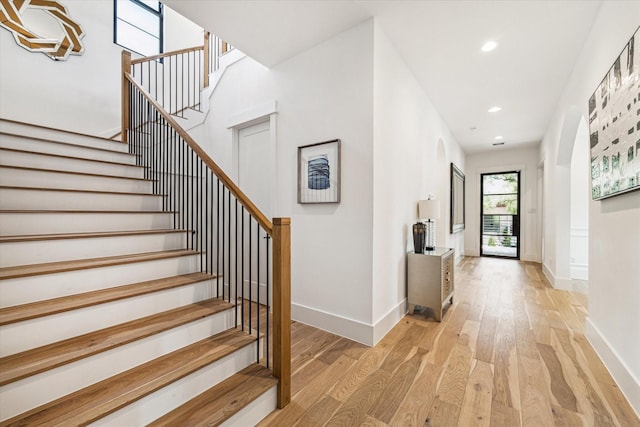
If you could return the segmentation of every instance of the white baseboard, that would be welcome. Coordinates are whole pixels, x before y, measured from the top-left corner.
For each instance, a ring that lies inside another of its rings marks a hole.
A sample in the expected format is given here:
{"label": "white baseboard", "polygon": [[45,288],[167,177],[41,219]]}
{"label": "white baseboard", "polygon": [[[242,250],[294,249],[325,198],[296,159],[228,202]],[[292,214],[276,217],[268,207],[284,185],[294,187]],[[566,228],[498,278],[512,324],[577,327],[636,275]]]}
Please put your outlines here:
{"label": "white baseboard", "polygon": [[551,271],[545,263],[542,263],[542,271],[544,275],[550,283],[551,285],[555,287],[554,285],[555,277]]}
{"label": "white baseboard", "polygon": [[585,335],[605,366],[628,401],[637,415],[640,417],[640,381],[632,374],[630,370],[602,335],[595,325],[591,321],[588,317],[585,323]]}
{"label": "white baseboard", "polygon": [[571,278],[581,280],[588,280],[588,274],[589,270],[588,265],[580,264],[571,264],[570,268],[570,272]]}
{"label": "white baseboard", "polygon": [[292,309],[291,314],[293,320],[333,333],[369,346],[373,346],[385,336],[406,314],[406,299],[405,298],[393,307],[384,315],[373,324],[369,324],[359,321],[299,304],[292,303]]}
{"label": "white baseboard", "polygon": [[369,346],[373,346],[373,335],[372,326],[363,322],[313,308],[291,302],[291,315],[293,320],[345,337]]}
{"label": "white baseboard", "polygon": [[407,311],[406,297],[377,321],[373,326],[373,345],[377,344],[405,315]]}
{"label": "white baseboard", "polygon": [[466,256],[478,257],[480,256],[480,252],[479,250],[471,249],[465,249],[464,254]]}
{"label": "white baseboard", "polygon": [[544,264],[542,264],[542,269],[543,273],[550,283],[554,289],[570,291],[584,294],[588,294],[588,281],[561,277],[556,277],[550,269]]}

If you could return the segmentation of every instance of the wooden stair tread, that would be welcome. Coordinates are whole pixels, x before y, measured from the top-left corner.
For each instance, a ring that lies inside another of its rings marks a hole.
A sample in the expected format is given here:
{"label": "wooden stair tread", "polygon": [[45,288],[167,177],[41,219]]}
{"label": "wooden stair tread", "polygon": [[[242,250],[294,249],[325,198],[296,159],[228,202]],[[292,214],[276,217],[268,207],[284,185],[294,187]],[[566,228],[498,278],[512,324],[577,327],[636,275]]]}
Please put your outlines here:
{"label": "wooden stair tread", "polygon": [[85,172],[81,172],[53,169],[33,167],[20,166],[4,165],[0,164],[0,168],[15,169],[21,170],[36,171],[51,173],[68,174],[73,175],[88,176],[111,179],[118,179],[138,181],[153,182],[153,180],[144,178],[126,177],[127,176],[116,175],[100,174]]}
{"label": "wooden stair tread", "polygon": [[258,397],[277,384],[277,379],[272,376],[271,371],[258,364],[253,364],[206,391],[188,402],[151,423],[146,427],[152,427],[186,425],[196,425],[217,426],[224,422]]}
{"label": "wooden stair tread", "polygon": [[86,307],[169,289],[183,286],[216,278],[212,275],[198,272],[188,274],[163,278],[78,294],[4,308],[0,309],[0,326]]}
{"label": "wooden stair tread", "polygon": [[[133,154],[117,150],[113,150],[71,143],[67,142],[63,142],[51,139],[18,134],[7,132],[0,131],[0,135],[4,135],[8,136],[37,141],[46,142],[49,144],[57,144],[80,148],[83,149],[95,150],[105,152],[123,154],[131,156],[136,156]],[[112,142],[115,144],[122,144],[119,142],[115,141],[93,136],[88,137],[95,138],[104,139],[105,141]],[[63,132],[69,132],[67,131],[60,131]]]}
{"label": "wooden stair tread", "polygon": [[80,213],[84,214],[87,213],[119,213],[134,214],[139,213],[146,214],[150,213],[165,214],[173,214],[177,212],[171,211],[151,211],[129,210],[97,210],[75,209],[7,209],[4,210],[0,210],[0,213],[70,213],[68,214]]}
{"label": "wooden stair tread", "polygon": [[0,236],[0,243],[21,242],[49,240],[78,239],[84,238],[107,237],[132,236],[154,234],[181,233],[185,233],[189,232],[188,230],[178,229],[158,229],[154,230],[145,230],[123,231],[101,232],[71,233],[44,234],[40,235],[26,235]]}
{"label": "wooden stair tread", "polygon": [[241,348],[254,342],[256,338],[236,329],[231,329],[170,353],[124,372],[2,422],[0,426],[25,425],[85,425],[113,412],[228,355]]}
{"label": "wooden stair tread", "polygon": [[61,272],[94,268],[148,261],[200,254],[196,251],[187,249],[176,249],[156,252],[152,252],[96,258],[54,262],[19,266],[4,267],[0,269],[0,280]]}
{"label": "wooden stair tread", "polygon": [[41,191],[81,193],[102,194],[127,195],[143,196],[154,197],[167,197],[166,195],[156,194],[151,193],[131,192],[121,192],[113,191],[95,190],[73,189],[60,188],[40,187],[14,186],[10,186],[0,185],[0,189],[11,189],[15,190],[36,191]]}
{"label": "wooden stair tread", "polygon": [[233,307],[230,303],[217,299],[210,299],[163,312],[85,334],[33,349],[0,358],[0,386],[76,361],[96,354],[170,329],[190,322],[210,316]]}
{"label": "wooden stair tread", "polygon": [[[107,164],[109,164],[127,167],[137,168],[139,169],[144,167],[142,166],[129,164],[125,163],[103,160],[81,157],[42,152],[12,148],[4,147],[0,147],[0,151],[8,151],[21,153],[25,154],[46,156],[65,159],[85,161]],[[132,154],[120,152],[118,153],[130,155]],[[90,147],[83,147],[84,148],[92,148]]]}

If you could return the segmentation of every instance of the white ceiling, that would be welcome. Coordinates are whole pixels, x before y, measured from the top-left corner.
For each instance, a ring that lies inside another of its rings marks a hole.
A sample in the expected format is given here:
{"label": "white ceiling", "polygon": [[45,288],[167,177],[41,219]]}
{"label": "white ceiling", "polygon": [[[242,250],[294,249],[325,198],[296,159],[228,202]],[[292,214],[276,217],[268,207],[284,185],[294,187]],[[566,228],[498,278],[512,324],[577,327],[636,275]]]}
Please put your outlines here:
{"label": "white ceiling", "polygon": [[[280,0],[164,0],[167,5],[227,40],[242,51],[267,66],[272,66],[368,19],[375,16],[412,71],[464,150],[468,153],[494,149],[495,136],[502,135],[507,147],[537,144],[541,140],[574,64],[580,52],[602,2],[590,0],[528,0],[477,1],[309,0],[288,1]],[[489,39],[499,42],[498,48],[491,53],[481,53],[480,46]],[[492,114],[486,111],[494,105],[502,106],[502,111]]]}

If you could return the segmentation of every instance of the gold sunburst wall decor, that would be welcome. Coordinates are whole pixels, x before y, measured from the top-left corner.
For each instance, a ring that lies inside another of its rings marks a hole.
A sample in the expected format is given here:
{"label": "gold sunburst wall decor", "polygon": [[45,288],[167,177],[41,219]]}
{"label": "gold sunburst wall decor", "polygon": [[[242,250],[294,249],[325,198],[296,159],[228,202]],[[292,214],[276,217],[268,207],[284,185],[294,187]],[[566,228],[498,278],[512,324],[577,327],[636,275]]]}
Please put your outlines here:
{"label": "gold sunburst wall decor", "polygon": [[[0,0],[0,25],[12,33],[18,45],[32,52],[42,53],[54,60],[66,60],[70,54],[77,55],[83,55],[84,47],[81,41],[85,34],[81,26],[70,17],[66,8],[59,1],[41,0]],[[46,23],[50,34],[52,27],[58,35],[43,34],[43,28],[33,28],[39,22]]]}

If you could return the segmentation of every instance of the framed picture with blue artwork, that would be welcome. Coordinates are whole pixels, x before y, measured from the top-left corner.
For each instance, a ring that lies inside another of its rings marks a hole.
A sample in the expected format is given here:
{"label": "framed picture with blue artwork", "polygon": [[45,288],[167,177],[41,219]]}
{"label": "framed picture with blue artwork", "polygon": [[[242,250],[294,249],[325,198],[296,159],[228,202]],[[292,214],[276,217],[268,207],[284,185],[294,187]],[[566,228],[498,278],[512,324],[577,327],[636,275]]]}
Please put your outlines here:
{"label": "framed picture with blue artwork", "polygon": [[340,203],[340,151],[341,141],[338,139],[327,141],[298,147],[298,203],[302,204],[321,203]]}

